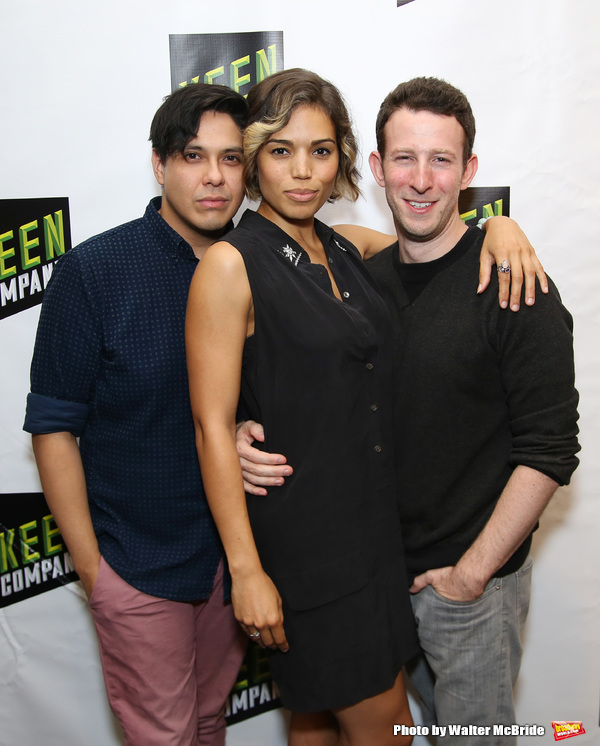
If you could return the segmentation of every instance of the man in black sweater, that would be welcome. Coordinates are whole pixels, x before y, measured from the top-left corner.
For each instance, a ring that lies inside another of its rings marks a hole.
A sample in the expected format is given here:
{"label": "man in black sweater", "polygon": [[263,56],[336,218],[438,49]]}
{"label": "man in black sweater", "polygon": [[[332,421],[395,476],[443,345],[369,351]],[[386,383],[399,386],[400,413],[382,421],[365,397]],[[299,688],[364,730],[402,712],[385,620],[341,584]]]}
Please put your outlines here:
{"label": "man in black sweater", "polygon": [[[577,464],[577,393],[574,387],[572,321],[554,285],[531,306],[516,314],[500,309],[492,293],[475,294],[482,232],[462,224],[458,207],[458,194],[470,184],[477,170],[477,158],[472,152],[476,124],[467,98],[454,87],[435,78],[418,78],[398,86],[382,104],[377,121],[377,151],[370,155],[370,167],[392,210],[398,241],[366,263],[379,283],[393,316],[396,449],[400,505],[407,565],[412,578],[411,592],[423,656],[410,672],[445,746],[503,746],[516,743],[513,690],[521,660],[521,634],[529,606],[531,536],[543,511],[559,485],[567,484]],[[497,271],[510,273],[507,261]]]}
{"label": "man in black sweater", "polygon": [[[479,726],[452,735],[446,730],[444,744],[509,744],[517,742],[514,733],[494,732],[493,725],[515,725],[512,691],[521,662],[521,634],[529,603],[531,534],[557,486],[568,483],[577,463],[577,394],[574,383],[572,320],[554,286],[531,307],[515,314],[500,309],[490,293],[475,295],[482,232],[462,224],[458,208],[458,194],[469,185],[477,170],[477,158],[472,152],[476,126],[469,103],[460,91],[438,79],[420,78],[399,85],[382,103],[376,125],[378,150],[370,155],[370,167],[392,210],[399,241],[367,262],[379,282],[394,318],[395,400],[396,441],[401,513],[408,569],[414,578],[411,590],[421,645],[434,678],[433,702],[439,726],[461,723]],[[415,682],[422,687],[423,662],[415,669]],[[432,706],[431,691],[423,697]],[[503,262],[498,271],[511,271]]]}

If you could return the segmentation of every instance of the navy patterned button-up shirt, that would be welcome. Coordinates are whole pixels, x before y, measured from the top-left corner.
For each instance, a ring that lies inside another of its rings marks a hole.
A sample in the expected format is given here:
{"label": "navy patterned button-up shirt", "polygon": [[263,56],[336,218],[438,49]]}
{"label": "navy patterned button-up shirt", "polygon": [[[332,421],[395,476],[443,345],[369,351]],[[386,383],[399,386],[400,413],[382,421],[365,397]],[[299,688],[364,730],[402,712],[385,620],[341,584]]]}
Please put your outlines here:
{"label": "navy patterned button-up shirt", "polygon": [[44,297],[34,352],[25,429],[33,433],[69,431],[79,437],[92,518],[101,553],[112,568],[131,585],[151,595],[183,601],[207,598],[212,588],[214,576],[223,552],[203,491],[189,401],[184,338],[184,323],[189,285],[198,261],[191,248],[159,215],[160,198],[153,199],[143,217],[87,240],[58,261]]}

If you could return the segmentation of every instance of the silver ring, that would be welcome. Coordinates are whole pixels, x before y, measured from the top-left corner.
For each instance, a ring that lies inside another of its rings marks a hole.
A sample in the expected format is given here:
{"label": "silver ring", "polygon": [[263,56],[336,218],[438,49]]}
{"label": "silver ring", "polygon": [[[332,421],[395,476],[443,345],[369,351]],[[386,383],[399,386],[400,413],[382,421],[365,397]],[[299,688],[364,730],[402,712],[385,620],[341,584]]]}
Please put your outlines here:
{"label": "silver ring", "polygon": [[253,633],[249,633],[249,637],[254,639],[259,638],[260,638],[261,635],[259,631],[257,631]]}
{"label": "silver ring", "polygon": [[510,273],[511,269],[510,265],[508,261],[509,260],[504,260],[498,264],[497,269],[498,273]]}

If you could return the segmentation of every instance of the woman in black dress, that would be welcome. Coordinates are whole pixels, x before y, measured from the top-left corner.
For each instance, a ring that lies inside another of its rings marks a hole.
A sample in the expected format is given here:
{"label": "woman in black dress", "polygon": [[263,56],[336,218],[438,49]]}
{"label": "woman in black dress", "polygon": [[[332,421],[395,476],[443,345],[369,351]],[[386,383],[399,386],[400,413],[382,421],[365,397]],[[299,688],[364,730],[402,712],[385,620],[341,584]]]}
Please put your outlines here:
{"label": "woman in black dress", "polygon": [[[367,232],[353,233],[368,245],[357,247],[314,218],[326,200],[357,197],[356,145],[346,108],[336,87],[304,69],[275,73],[249,92],[250,118],[244,141],[248,196],[262,200],[257,212],[247,211],[235,230],[205,253],[190,288],[186,334],[191,397],[205,491],[228,557],[234,613],[248,635],[269,649],[271,669],[284,705],[293,712],[290,744],[300,744],[316,722],[334,722],[334,728],[322,730],[321,743],[355,746],[411,743],[393,733],[393,724],[412,724],[401,673],[402,666],[418,649],[404,566],[391,448],[391,366],[387,341],[389,321],[386,309],[361,261],[368,252],[392,242],[385,237]],[[235,443],[236,411],[240,394],[249,416],[265,425],[264,451],[287,454],[295,473],[275,494],[259,497],[245,494]]]}

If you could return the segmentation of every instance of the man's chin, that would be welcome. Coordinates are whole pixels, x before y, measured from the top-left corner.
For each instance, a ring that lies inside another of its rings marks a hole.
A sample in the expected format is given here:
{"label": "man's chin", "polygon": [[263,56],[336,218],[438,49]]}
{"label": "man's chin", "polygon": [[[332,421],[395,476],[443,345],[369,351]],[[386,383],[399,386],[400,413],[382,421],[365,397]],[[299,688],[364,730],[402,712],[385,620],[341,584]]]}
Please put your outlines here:
{"label": "man's chin", "polygon": [[429,242],[436,238],[439,234],[439,232],[418,233],[414,233],[404,232],[404,237],[414,243],[422,243],[424,244]]}
{"label": "man's chin", "polygon": [[228,226],[226,225],[221,227],[213,229],[206,229],[201,231],[205,236],[210,237],[218,238],[225,234],[228,230]]}
{"label": "man's chin", "polygon": [[231,219],[228,219],[225,223],[220,222],[202,226],[196,226],[197,231],[208,239],[216,240],[220,238],[230,230],[231,224]]}
{"label": "man's chin", "polygon": [[397,224],[399,234],[403,236],[405,239],[414,243],[426,243],[436,238],[440,235],[441,231],[438,226],[418,226],[407,224],[403,222]]}

